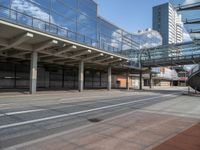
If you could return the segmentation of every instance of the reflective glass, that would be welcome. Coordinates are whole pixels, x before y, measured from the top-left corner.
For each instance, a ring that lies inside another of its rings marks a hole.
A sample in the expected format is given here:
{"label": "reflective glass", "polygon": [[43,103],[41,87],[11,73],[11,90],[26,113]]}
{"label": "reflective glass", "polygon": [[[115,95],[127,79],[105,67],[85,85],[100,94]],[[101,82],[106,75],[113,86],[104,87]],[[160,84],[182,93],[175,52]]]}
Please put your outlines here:
{"label": "reflective glass", "polygon": [[96,35],[97,37],[96,30],[93,30],[87,27],[82,25],[78,25],[78,33],[82,34],[86,36],[95,40],[97,38]]}
{"label": "reflective glass", "polygon": [[74,9],[72,9],[66,5],[62,2],[58,0],[53,0],[52,5],[52,7],[53,11],[58,12],[56,13],[60,13],[58,14],[64,16],[68,19],[70,19],[75,21],[76,19],[76,15],[77,17],[76,13]]}
{"label": "reflective glass", "polygon": [[60,0],[62,1],[67,5],[73,8],[77,8],[77,0]]}
{"label": "reflective glass", "polygon": [[136,45],[135,40],[135,36],[128,32],[124,31],[111,23],[102,18],[97,16],[97,4],[92,0],[11,0],[0,0],[0,5],[11,7],[13,11],[6,10],[1,7],[0,17],[9,18],[13,21],[17,22],[21,24],[31,26],[36,29],[40,30],[64,37],[73,40],[93,46],[97,46],[108,51],[117,52],[121,52],[123,50],[135,49]]}
{"label": "reflective glass", "polygon": [[10,0],[0,0],[0,5],[2,5],[8,7],[9,7],[10,3]]}
{"label": "reflective glass", "polygon": [[96,18],[97,17],[97,13],[96,10],[94,10],[90,8],[88,8],[88,7],[83,5],[79,5],[80,12],[91,17]]}
{"label": "reflective glass", "polygon": [[61,27],[72,31],[76,31],[76,23],[74,21],[68,20],[64,17],[59,15],[60,14],[52,13],[51,16],[52,14],[51,19],[51,23],[55,24]]}
{"label": "reflective glass", "polygon": [[5,8],[1,7],[0,8],[0,17],[5,18],[9,18],[9,10]]}
{"label": "reflective glass", "polygon": [[50,8],[51,2],[51,0],[28,0],[34,3],[43,7]]}
{"label": "reflective glass", "polygon": [[83,7],[81,8],[85,7],[91,9],[95,11],[97,11],[97,4],[92,0],[78,0],[78,3],[79,7]]}
{"label": "reflective glass", "polygon": [[49,22],[49,17],[50,19],[49,12],[47,10],[29,1],[25,0],[12,0],[11,4],[11,8],[18,11],[28,15],[29,16],[33,17]]}
{"label": "reflective glass", "polygon": [[94,20],[90,18],[85,15],[83,15],[79,14],[78,18],[78,22],[80,25],[81,26],[88,26],[86,27],[93,29],[91,30],[96,30],[97,28],[97,24],[96,20]]}

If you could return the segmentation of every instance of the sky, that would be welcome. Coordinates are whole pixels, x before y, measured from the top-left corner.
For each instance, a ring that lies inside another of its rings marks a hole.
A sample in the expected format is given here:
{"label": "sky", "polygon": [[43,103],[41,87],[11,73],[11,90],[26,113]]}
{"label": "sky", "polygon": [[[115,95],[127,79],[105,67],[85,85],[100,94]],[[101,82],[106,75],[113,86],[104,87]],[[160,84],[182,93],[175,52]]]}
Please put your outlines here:
{"label": "sky", "polygon": [[136,32],[139,30],[143,30],[147,28],[152,28],[152,7],[163,3],[168,2],[168,0],[96,0],[99,6],[99,10],[98,11],[100,16],[104,17],[107,20],[113,23],[119,27],[124,29],[127,31],[132,32]]}

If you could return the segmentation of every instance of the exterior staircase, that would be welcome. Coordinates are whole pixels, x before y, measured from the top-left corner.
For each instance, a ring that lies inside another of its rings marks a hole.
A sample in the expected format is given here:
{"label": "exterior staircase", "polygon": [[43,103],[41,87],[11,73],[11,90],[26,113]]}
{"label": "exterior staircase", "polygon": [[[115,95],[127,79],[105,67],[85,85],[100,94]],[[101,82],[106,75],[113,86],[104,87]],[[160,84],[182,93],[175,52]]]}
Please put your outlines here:
{"label": "exterior staircase", "polygon": [[200,64],[199,64],[192,69],[188,78],[188,85],[190,86],[195,90],[200,92]]}

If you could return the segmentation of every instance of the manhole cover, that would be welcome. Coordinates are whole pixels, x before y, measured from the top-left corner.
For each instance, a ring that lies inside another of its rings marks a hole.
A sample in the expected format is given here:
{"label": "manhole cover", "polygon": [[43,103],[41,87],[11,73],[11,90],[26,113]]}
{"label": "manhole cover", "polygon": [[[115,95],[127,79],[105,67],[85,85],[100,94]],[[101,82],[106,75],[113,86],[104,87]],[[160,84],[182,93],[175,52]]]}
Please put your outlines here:
{"label": "manhole cover", "polygon": [[87,120],[93,123],[99,122],[102,121],[101,119],[97,118],[92,118]]}

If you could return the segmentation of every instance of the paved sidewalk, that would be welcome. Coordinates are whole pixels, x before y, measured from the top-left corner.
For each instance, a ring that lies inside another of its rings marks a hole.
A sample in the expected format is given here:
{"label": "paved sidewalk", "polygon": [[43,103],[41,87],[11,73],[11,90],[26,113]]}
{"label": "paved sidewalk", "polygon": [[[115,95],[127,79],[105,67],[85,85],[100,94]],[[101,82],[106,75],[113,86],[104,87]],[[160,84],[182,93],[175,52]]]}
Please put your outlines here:
{"label": "paved sidewalk", "polygon": [[165,142],[153,149],[154,150],[200,150],[200,123],[183,132],[172,138]]}
{"label": "paved sidewalk", "polygon": [[161,114],[153,113],[139,111],[135,111],[111,119],[103,121],[78,129],[74,130],[70,132],[64,132],[54,135],[29,142],[12,147],[11,150],[17,149],[18,150],[60,150],[58,149],[67,150],[149,150],[169,139],[182,132],[194,125],[200,122],[196,119],[183,117],[179,117],[172,115]]}

